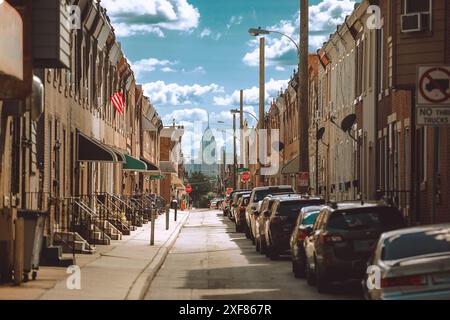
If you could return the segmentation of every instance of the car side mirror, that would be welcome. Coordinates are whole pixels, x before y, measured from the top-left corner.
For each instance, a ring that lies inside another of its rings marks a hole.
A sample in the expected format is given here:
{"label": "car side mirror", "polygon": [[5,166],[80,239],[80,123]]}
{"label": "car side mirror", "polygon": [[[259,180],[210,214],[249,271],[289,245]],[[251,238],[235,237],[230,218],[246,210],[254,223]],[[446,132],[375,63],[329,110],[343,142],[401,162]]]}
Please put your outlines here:
{"label": "car side mirror", "polygon": [[305,231],[308,237],[309,236],[313,233],[313,227],[309,226],[307,227],[306,227]]}
{"label": "car side mirror", "polygon": [[271,213],[269,210],[265,210],[263,213],[265,217],[270,217]]}

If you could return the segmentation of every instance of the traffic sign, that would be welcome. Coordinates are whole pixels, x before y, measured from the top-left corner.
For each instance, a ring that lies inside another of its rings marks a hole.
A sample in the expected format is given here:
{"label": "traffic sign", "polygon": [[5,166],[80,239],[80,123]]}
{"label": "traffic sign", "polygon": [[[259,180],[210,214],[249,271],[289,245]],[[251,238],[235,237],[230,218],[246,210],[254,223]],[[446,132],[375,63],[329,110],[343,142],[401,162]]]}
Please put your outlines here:
{"label": "traffic sign", "polygon": [[160,180],[164,178],[164,176],[162,175],[158,175],[156,176],[150,176],[150,180]]}
{"label": "traffic sign", "polygon": [[249,171],[245,171],[247,172],[243,172],[241,175],[241,178],[243,182],[245,182],[249,181],[251,176]]}
{"label": "traffic sign", "polygon": [[302,187],[308,187],[309,185],[309,173],[307,172],[299,172],[298,174],[299,182],[299,186]]}
{"label": "traffic sign", "polygon": [[187,194],[188,192],[188,194],[192,192],[192,188],[189,184],[187,186],[186,184],[185,190]]}
{"label": "traffic sign", "polygon": [[418,106],[416,109],[416,121],[417,125],[422,126],[450,126],[450,107],[441,107],[437,106],[427,107]]}
{"label": "traffic sign", "polygon": [[450,66],[419,66],[418,69],[417,98],[417,104],[421,106],[437,106],[435,105],[443,106],[447,105],[450,106]]}
{"label": "traffic sign", "polygon": [[227,188],[226,190],[226,194],[229,195],[233,192],[233,188]]}

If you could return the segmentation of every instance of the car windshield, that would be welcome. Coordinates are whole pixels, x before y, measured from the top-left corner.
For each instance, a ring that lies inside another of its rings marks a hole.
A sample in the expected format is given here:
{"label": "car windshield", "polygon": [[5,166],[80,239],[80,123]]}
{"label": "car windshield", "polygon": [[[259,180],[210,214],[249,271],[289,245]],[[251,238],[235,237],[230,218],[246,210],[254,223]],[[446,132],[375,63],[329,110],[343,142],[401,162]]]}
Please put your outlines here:
{"label": "car windshield", "polygon": [[268,195],[283,194],[288,193],[292,193],[294,192],[292,188],[274,188],[276,189],[271,189],[255,191],[254,202],[258,202],[262,200]]}
{"label": "car windshield", "polygon": [[345,230],[359,230],[395,228],[403,226],[403,222],[402,217],[398,210],[393,208],[381,207],[380,208],[354,209],[337,211],[332,214],[328,223],[328,229]]}
{"label": "car windshield", "polygon": [[303,225],[312,225],[314,224],[316,220],[318,215],[319,215],[320,211],[315,211],[311,212],[305,213],[305,215],[302,222]]}
{"label": "car windshield", "polygon": [[440,229],[393,236],[385,240],[383,244],[382,259],[386,261],[403,259],[411,257],[426,255],[431,254],[436,254],[448,252],[450,255],[450,228]]}
{"label": "car windshield", "polygon": [[283,216],[289,216],[296,215],[300,212],[301,208],[305,206],[304,202],[300,201],[290,201],[286,202],[282,202],[278,208],[277,211],[278,211],[278,215]]}

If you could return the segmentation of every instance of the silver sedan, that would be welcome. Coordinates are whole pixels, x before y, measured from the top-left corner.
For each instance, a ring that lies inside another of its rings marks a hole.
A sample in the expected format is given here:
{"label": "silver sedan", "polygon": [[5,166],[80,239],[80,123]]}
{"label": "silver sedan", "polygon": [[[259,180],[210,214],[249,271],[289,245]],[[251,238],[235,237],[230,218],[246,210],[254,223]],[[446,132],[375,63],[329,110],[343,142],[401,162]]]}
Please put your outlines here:
{"label": "silver sedan", "polygon": [[442,224],[396,230],[382,234],[372,257],[368,264],[367,274],[362,284],[367,299],[388,300],[421,300],[430,299],[435,300],[450,299],[450,224]]}

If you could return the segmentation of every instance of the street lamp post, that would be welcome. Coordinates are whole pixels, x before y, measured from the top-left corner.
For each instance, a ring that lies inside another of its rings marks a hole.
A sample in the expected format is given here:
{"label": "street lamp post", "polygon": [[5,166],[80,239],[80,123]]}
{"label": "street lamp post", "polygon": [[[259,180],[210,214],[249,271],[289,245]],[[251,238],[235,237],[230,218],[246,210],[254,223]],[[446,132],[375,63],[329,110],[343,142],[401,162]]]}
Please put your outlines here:
{"label": "street lamp post", "polygon": [[233,116],[233,188],[236,189],[237,189],[237,159],[236,138],[236,114],[240,114],[240,110],[234,109],[230,110]]}
{"label": "street lamp post", "polygon": [[309,0],[300,0],[300,45],[291,37],[281,32],[273,30],[267,30],[259,28],[252,28],[248,30],[249,34],[253,36],[265,35],[267,34],[274,33],[279,34],[289,39],[296,46],[298,57],[298,83],[297,87],[298,113],[298,145],[299,149],[298,156],[298,170],[301,172],[309,172],[309,147],[308,130],[309,124],[308,113],[309,93],[308,54],[309,41],[308,39],[309,27],[308,23],[309,15]]}

